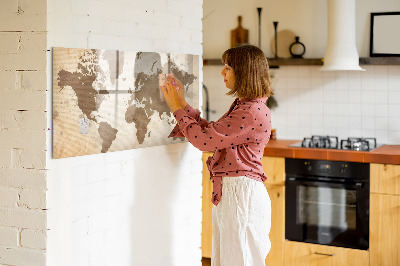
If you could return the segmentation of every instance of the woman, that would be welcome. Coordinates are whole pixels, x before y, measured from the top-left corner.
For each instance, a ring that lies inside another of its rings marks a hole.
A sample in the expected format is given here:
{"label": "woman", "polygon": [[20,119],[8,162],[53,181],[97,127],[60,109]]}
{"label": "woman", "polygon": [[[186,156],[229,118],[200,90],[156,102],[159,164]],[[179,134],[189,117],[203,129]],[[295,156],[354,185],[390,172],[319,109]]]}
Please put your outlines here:
{"label": "woman", "polygon": [[271,127],[270,111],[266,105],[266,100],[272,93],[268,64],[266,58],[260,49],[251,45],[244,45],[226,50],[222,56],[222,61],[225,65],[221,72],[225,85],[229,90],[227,95],[232,95],[237,97],[228,111],[217,122],[208,122],[200,117],[200,112],[187,104],[184,98],[184,89],[180,81],[172,76],[168,77],[168,81],[162,88],[166,101],[178,123],[169,137],[185,137],[197,148],[203,151],[214,151],[214,155],[208,159],[207,164],[213,184],[213,193],[212,197],[213,207],[212,219],[213,224],[212,265],[232,266],[239,265],[265,265],[265,259],[270,249],[269,235],[271,220],[271,204],[269,196],[263,183],[266,179],[261,162],[264,149],[269,140]]}

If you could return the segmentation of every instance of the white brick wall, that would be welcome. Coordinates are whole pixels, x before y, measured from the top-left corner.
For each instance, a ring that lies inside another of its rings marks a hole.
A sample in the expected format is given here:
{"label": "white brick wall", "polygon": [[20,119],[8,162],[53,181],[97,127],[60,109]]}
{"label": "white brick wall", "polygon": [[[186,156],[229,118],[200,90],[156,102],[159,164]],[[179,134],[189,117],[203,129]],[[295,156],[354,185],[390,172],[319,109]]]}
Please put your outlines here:
{"label": "white brick wall", "polygon": [[[47,264],[60,266],[81,265],[116,265],[120,266],[143,265],[201,265],[201,186],[202,176],[201,153],[187,143],[56,160],[51,159],[51,153],[47,153],[48,183],[47,203],[48,213]],[[140,0],[48,0],[48,39],[47,48],[60,47],[92,48],[137,51],[151,51],[175,53],[202,54],[202,0],[158,0],[154,1]],[[48,59],[48,73],[51,73],[51,55]],[[51,113],[48,109],[48,127],[51,127]],[[51,89],[52,78],[49,74],[47,82]],[[47,105],[51,107],[51,98],[47,97]],[[48,146],[52,135],[48,132]]]}
{"label": "white brick wall", "polygon": [[0,265],[45,265],[47,220],[46,203],[46,132],[47,128],[46,115],[46,35],[46,0],[28,1],[2,0],[0,4],[0,130]]}

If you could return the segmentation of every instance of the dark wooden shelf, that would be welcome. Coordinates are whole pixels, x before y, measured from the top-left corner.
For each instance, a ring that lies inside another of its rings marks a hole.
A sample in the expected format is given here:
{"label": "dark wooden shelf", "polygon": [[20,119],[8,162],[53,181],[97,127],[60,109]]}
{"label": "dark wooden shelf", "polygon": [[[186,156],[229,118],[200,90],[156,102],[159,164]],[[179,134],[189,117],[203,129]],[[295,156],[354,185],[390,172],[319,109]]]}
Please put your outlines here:
{"label": "dark wooden shelf", "polygon": [[[270,67],[278,67],[281,65],[322,65],[322,59],[320,58],[277,58],[279,59],[272,58],[268,58],[268,62]],[[204,58],[203,63],[204,66],[209,65],[222,65],[222,63],[220,59],[205,59]]]}
{"label": "dark wooden shelf", "polygon": [[366,58],[360,58],[360,65],[400,65],[400,57],[368,57]]}
{"label": "dark wooden shelf", "polygon": [[[279,59],[272,58],[268,58],[269,65],[272,69],[280,66],[297,65],[323,65],[323,58],[277,58]],[[359,59],[360,65],[400,65],[400,57],[368,57]],[[203,59],[203,65],[206,66],[219,65],[223,65],[220,59]]]}
{"label": "dark wooden shelf", "polygon": [[323,65],[322,59],[320,58],[279,58],[277,59],[273,58],[269,58],[268,60],[269,64],[271,67],[285,65]]}

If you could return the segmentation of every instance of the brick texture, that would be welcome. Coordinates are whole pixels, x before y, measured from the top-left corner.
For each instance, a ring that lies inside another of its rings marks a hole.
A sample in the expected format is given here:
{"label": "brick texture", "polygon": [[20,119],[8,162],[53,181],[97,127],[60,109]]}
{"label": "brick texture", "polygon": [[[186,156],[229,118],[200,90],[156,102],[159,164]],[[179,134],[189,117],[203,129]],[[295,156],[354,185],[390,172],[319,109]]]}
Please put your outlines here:
{"label": "brick texture", "polygon": [[30,209],[45,209],[46,207],[46,191],[44,190],[40,190],[22,189],[19,195],[20,196],[20,200],[19,202],[20,206],[24,206]]}
{"label": "brick texture", "polygon": [[9,227],[27,228],[31,229],[46,230],[46,212],[39,210],[30,210],[20,207],[22,208],[0,208],[0,226]]}
{"label": "brick texture", "polygon": [[17,169],[0,169],[0,186],[6,186],[18,188],[46,189],[46,174],[47,170],[33,169],[26,169],[21,168]]}
{"label": "brick texture", "polygon": [[19,233],[18,229],[14,228],[8,228],[0,227],[0,247],[16,247],[20,244],[18,242],[19,237]]}
{"label": "brick texture", "polygon": [[4,207],[13,208],[17,207],[17,203],[19,198],[18,194],[18,190],[16,188],[4,187],[0,187],[0,207]]}
{"label": "brick texture", "polygon": [[46,117],[47,63],[47,13],[47,0],[41,0],[31,1],[27,0],[1,0],[0,6],[0,131],[0,265],[38,265],[42,266],[46,264],[46,238],[47,230],[46,193],[46,139],[47,121]]}
{"label": "brick texture", "polygon": [[42,249],[42,250],[46,249],[46,236],[45,232],[36,230],[32,230],[24,229],[21,232],[21,245],[22,247],[38,249]]}
{"label": "brick texture", "polygon": [[38,266],[42,266],[46,264],[45,252],[38,250],[39,251],[33,250],[22,249],[18,248],[0,247],[0,253],[1,263],[7,266],[10,265],[21,265]]}

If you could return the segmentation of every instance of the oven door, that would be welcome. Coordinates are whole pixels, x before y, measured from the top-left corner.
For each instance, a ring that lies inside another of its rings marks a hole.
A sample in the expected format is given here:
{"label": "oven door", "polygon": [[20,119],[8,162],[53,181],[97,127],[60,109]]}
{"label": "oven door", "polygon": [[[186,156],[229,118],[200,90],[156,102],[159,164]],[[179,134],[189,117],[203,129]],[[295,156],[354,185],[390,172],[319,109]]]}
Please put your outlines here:
{"label": "oven door", "polygon": [[323,181],[316,179],[311,182],[309,178],[289,177],[287,175],[286,182],[285,231],[286,239],[296,241],[360,249],[367,250],[369,246],[369,187],[368,183],[354,183]]}

